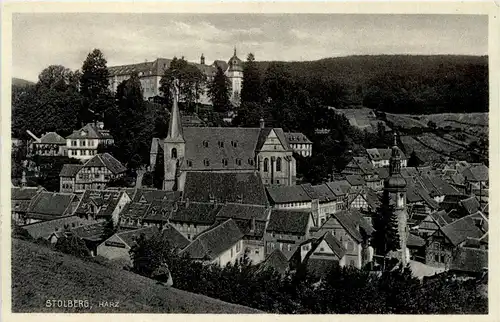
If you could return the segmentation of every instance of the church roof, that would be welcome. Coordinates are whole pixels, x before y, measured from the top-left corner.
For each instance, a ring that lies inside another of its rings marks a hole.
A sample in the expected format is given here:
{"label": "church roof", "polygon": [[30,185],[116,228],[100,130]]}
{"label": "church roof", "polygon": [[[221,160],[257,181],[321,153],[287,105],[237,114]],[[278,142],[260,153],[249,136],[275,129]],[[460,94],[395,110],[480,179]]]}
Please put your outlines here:
{"label": "church roof", "polygon": [[255,172],[243,172],[239,173],[233,172],[192,172],[188,171],[186,174],[183,197],[193,201],[206,202],[214,201],[221,202],[232,202],[244,204],[264,205],[268,205],[268,202],[263,183],[259,174]]}
{"label": "church roof", "polygon": [[[260,132],[260,128],[237,128],[215,127],[184,127],[185,152],[185,156],[181,167],[186,170],[253,170],[257,168],[255,160],[254,161],[257,142]],[[226,160],[227,166],[225,162],[222,160]]]}

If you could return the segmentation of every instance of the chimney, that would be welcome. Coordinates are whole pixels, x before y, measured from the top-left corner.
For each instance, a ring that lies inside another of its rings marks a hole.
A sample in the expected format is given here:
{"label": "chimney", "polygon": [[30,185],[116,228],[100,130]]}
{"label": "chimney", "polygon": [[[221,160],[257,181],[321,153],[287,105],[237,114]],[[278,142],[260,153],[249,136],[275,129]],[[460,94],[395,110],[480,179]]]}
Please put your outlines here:
{"label": "chimney", "polygon": [[260,127],[262,130],[265,126],[265,123],[263,118],[261,118],[260,121]]}

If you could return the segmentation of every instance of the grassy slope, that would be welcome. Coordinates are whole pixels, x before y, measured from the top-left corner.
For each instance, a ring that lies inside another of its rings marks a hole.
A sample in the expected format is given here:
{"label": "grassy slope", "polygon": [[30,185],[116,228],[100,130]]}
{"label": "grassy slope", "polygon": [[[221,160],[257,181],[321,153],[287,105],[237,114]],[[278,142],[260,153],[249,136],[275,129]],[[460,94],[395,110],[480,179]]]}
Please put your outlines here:
{"label": "grassy slope", "polygon": [[[256,310],[224,302],[208,297],[179,290],[173,288],[167,289],[151,280],[123,270],[114,269],[95,263],[89,262],[51,250],[42,246],[19,240],[13,239],[12,264],[12,312],[85,312],[102,313],[109,312],[124,313],[128,312],[135,313],[260,313]],[[61,309],[45,308],[45,302],[49,299],[63,300],[74,299],[89,300],[93,305],[92,309]],[[120,302],[120,309],[99,308],[97,303],[104,300]]]}

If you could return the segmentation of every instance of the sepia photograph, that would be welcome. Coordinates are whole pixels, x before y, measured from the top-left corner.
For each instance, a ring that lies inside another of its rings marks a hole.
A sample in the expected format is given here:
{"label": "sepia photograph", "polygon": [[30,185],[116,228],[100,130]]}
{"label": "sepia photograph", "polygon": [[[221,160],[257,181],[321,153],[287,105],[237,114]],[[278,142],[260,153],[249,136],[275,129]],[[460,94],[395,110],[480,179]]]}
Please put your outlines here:
{"label": "sepia photograph", "polygon": [[11,15],[10,165],[11,183],[9,225],[1,230],[10,237],[10,302],[12,313],[363,314],[488,314],[489,184],[489,119],[490,106],[488,14],[275,13],[71,12],[19,12]]}

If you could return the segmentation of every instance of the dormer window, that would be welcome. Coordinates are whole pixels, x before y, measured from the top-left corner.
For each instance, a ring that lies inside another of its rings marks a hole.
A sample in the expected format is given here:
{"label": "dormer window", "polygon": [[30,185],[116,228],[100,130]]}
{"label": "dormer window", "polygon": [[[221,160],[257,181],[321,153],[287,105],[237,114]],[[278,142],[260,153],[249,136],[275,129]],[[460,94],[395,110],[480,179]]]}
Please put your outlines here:
{"label": "dormer window", "polygon": [[228,160],[226,159],[222,159],[222,162],[224,166],[227,166],[228,164]]}
{"label": "dormer window", "polygon": [[224,146],[224,142],[223,141],[219,141],[218,144],[219,148],[223,148]]}
{"label": "dormer window", "polygon": [[210,164],[208,159],[204,159],[203,163],[205,166],[209,166]]}
{"label": "dormer window", "polygon": [[206,141],[203,141],[203,146],[206,148],[208,148],[209,144],[208,145],[208,141],[204,140]]}

